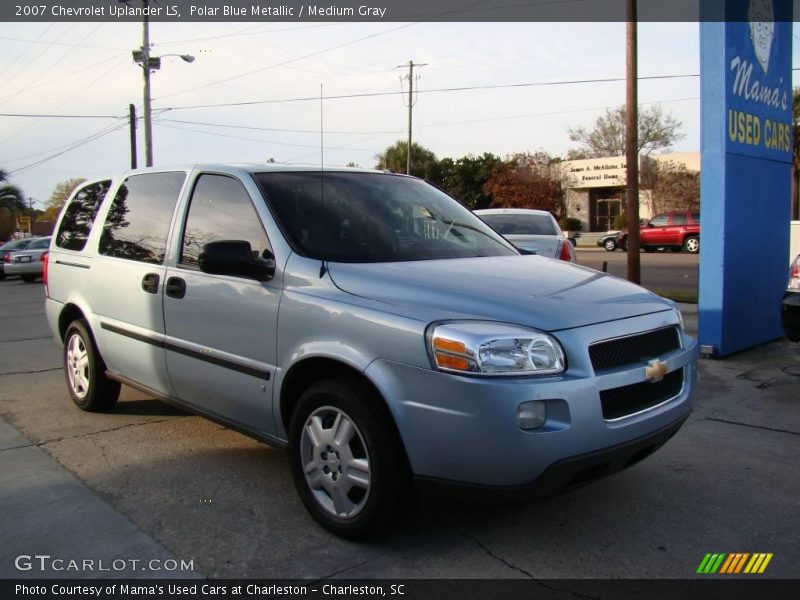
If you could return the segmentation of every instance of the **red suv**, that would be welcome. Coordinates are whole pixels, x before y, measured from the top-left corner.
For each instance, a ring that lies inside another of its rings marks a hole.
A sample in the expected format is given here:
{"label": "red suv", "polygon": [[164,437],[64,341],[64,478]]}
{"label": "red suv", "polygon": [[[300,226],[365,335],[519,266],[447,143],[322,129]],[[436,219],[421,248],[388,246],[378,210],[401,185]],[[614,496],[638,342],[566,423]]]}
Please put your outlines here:
{"label": "red suv", "polygon": [[[672,211],[657,215],[648,222],[640,227],[640,247],[647,252],[651,252],[659,248],[668,248],[677,253],[682,249],[690,253],[698,253],[700,246],[700,213],[692,211]],[[627,245],[627,230],[623,230],[620,234],[617,244],[625,249]]]}

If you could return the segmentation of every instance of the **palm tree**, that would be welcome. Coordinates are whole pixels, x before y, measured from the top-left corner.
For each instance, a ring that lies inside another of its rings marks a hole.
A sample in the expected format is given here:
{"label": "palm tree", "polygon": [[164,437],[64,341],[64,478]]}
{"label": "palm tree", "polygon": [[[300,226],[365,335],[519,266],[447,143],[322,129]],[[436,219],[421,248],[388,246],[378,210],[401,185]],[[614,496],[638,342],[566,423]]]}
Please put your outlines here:
{"label": "palm tree", "polygon": [[10,183],[7,172],[0,168],[0,206],[6,207],[13,211],[25,211],[24,193],[18,187]]}

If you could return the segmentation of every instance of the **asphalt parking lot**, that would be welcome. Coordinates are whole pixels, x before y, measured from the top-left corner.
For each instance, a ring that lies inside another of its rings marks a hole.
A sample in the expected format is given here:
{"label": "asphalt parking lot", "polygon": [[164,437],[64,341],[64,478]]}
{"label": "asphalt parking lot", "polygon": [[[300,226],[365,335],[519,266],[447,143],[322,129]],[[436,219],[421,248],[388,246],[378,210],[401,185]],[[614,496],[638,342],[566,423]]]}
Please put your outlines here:
{"label": "asphalt parking lot", "polygon": [[701,362],[701,379],[693,413],[681,431],[657,454],[621,473],[549,501],[506,505],[455,503],[446,497],[428,496],[401,531],[368,544],[343,541],[323,531],[309,517],[295,494],[284,450],[272,448],[196,416],[190,416],[127,388],[111,414],[85,414],[71,404],[65,386],[59,349],[51,338],[43,316],[42,285],[9,280],[0,283],[0,508],[0,577],[43,576],[15,570],[14,557],[22,553],[88,553],[95,557],[169,557],[193,561],[195,575],[214,577],[322,578],[691,578],[707,552],[769,552],[775,555],[763,577],[797,577],[800,558],[800,347],[782,339],[723,360]]}

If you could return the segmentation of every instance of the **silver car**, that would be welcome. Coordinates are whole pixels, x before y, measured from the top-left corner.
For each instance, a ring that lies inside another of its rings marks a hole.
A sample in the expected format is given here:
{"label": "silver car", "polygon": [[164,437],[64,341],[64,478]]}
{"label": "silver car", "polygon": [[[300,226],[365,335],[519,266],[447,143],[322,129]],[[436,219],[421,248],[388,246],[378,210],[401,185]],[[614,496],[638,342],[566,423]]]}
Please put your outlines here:
{"label": "silver car", "polygon": [[[63,348],[67,388],[76,406],[92,412],[112,408],[124,383],[270,443],[287,446],[296,488],[309,513],[325,528],[351,539],[373,534],[397,522],[412,501],[416,483],[465,485],[471,489],[556,492],[629,466],[665,444],[687,417],[697,377],[696,342],[685,334],[677,306],[637,286],[593,270],[539,256],[525,256],[455,200],[419,179],[390,173],[345,169],[317,169],[262,165],[198,165],[131,172],[83,184],[65,206],[55,231],[46,276],[46,310],[50,327]],[[619,501],[635,501],[636,490],[630,488]]]}
{"label": "silver car", "polygon": [[3,259],[3,268],[5,276],[20,276],[22,280],[28,283],[32,283],[43,276],[43,255],[47,253],[49,249],[51,237],[43,237],[41,238],[33,239],[24,250],[16,250],[4,254]]}
{"label": "silver car", "polygon": [[495,209],[482,209],[473,211],[493,229],[502,235],[518,248],[528,253],[575,262],[575,253],[572,245],[562,231],[557,221],[549,211],[532,209],[521,209],[497,208]]}

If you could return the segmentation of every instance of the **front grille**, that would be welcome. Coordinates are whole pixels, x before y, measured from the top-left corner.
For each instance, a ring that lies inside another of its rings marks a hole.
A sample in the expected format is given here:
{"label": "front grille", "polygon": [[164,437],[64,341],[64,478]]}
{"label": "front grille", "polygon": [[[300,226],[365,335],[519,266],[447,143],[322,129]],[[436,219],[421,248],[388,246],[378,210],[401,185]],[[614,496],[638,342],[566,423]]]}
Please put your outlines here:
{"label": "front grille", "polygon": [[590,359],[595,372],[602,371],[639,363],[646,363],[650,360],[680,348],[678,328],[671,326],[644,333],[595,343],[589,346]]}
{"label": "front grille", "polygon": [[666,375],[658,382],[646,381],[621,387],[601,391],[600,394],[603,416],[605,420],[612,420],[624,417],[653,407],[678,395],[683,387],[683,367]]}

